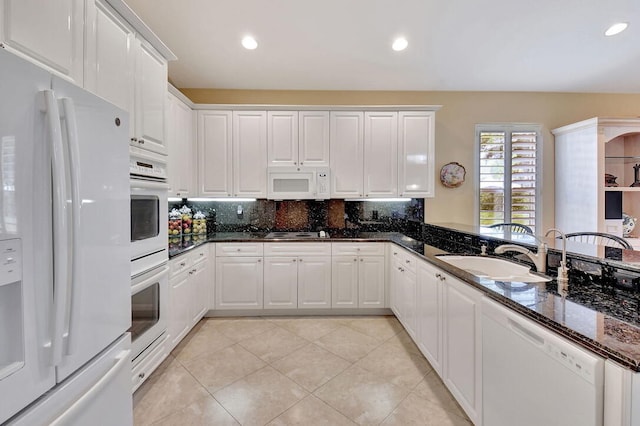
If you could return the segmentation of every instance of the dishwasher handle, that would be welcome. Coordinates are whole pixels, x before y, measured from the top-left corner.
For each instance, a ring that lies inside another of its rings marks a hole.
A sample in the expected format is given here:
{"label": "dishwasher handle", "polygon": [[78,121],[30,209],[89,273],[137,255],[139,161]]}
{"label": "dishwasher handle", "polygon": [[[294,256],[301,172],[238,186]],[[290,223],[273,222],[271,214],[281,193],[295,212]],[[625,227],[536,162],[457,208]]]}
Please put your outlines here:
{"label": "dishwasher handle", "polygon": [[545,342],[545,339],[523,325],[519,323],[511,318],[507,318],[507,321],[510,329],[511,329],[515,332],[528,340],[533,343],[539,346],[544,346]]}

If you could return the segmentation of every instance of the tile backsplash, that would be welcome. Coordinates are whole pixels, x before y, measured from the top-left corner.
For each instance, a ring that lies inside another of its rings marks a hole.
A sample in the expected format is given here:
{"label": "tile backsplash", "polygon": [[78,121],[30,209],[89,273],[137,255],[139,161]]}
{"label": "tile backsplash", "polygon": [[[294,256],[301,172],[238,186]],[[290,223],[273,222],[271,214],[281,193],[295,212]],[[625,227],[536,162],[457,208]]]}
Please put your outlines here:
{"label": "tile backsplash", "polygon": [[412,199],[408,201],[349,201],[336,199],[319,201],[276,201],[259,199],[254,201],[208,201],[183,199],[179,201],[169,202],[169,210],[187,205],[195,212],[199,210],[207,216],[208,232],[267,231],[275,230],[302,231],[335,230],[374,231],[394,231],[414,233],[419,237],[420,227],[424,220],[424,199]]}

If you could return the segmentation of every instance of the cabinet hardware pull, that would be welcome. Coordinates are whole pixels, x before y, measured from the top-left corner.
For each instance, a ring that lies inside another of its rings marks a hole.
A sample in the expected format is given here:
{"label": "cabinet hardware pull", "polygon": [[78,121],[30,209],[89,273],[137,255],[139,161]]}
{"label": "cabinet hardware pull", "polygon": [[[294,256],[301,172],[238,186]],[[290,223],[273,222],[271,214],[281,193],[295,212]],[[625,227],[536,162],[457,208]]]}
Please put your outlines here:
{"label": "cabinet hardware pull", "polygon": [[145,377],[145,373],[143,372],[144,373],[141,373],[137,376],[141,379],[143,379]]}
{"label": "cabinet hardware pull", "polygon": [[181,262],[180,265],[182,267],[184,267],[186,264],[186,262]]}
{"label": "cabinet hardware pull", "polygon": [[262,262],[262,259],[258,259],[258,263]]}
{"label": "cabinet hardware pull", "polygon": [[133,142],[137,142],[137,138],[133,137],[129,139]]}
{"label": "cabinet hardware pull", "polygon": [[137,141],[141,144],[144,144],[145,143],[144,139],[140,139]]}
{"label": "cabinet hardware pull", "polygon": [[292,259],[292,262],[296,262],[298,260],[296,259]]}
{"label": "cabinet hardware pull", "polygon": [[412,262],[409,260],[404,261],[408,264]]}
{"label": "cabinet hardware pull", "polygon": [[360,262],[363,262],[363,259],[361,257]]}

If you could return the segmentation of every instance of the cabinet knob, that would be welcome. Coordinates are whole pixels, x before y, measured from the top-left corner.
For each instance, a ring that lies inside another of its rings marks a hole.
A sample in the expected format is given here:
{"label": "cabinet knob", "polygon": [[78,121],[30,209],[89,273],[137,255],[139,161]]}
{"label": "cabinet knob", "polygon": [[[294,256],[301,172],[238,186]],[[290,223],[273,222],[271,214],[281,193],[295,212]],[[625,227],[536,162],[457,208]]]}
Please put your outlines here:
{"label": "cabinet knob", "polygon": [[204,253],[203,253],[198,254],[202,257],[203,255],[204,257]]}
{"label": "cabinet knob", "polygon": [[295,165],[297,165],[297,162],[292,163]]}
{"label": "cabinet knob", "polygon": [[355,259],[352,261],[357,262],[357,258],[353,258]]}
{"label": "cabinet knob", "polygon": [[361,257],[360,262],[363,262],[363,259]]}
{"label": "cabinet knob", "polygon": [[141,144],[144,144],[145,143],[144,139],[140,139],[137,141]]}
{"label": "cabinet knob", "polygon": [[409,260],[404,261],[408,264],[409,264],[412,262]]}
{"label": "cabinet knob", "polygon": [[305,163],[301,162],[300,161],[300,165],[303,165]]}
{"label": "cabinet knob", "polygon": [[181,262],[180,265],[182,267],[186,266],[186,262]]}
{"label": "cabinet knob", "polygon": [[262,262],[262,259],[258,259],[258,263]]}
{"label": "cabinet knob", "polygon": [[304,259],[299,259],[299,262],[302,262],[303,260]]}
{"label": "cabinet knob", "polygon": [[242,250],[239,248],[237,248],[237,252],[240,252]]}
{"label": "cabinet knob", "polygon": [[296,262],[298,260],[296,259],[292,259],[292,262]]}
{"label": "cabinet knob", "polygon": [[143,379],[145,377],[145,373],[143,372],[141,373],[137,376],[141,379]]}

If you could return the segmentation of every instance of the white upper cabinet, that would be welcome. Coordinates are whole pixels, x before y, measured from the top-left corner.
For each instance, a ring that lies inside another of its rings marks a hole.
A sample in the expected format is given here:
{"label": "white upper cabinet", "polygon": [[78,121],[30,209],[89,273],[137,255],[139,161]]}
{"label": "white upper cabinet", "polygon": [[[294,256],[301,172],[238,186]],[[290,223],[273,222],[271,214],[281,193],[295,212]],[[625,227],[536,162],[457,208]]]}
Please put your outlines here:
{"label": "white upper cabinet", "polygon": [[363,182],[364,123],[364,113],[355,111],[333,111],[330,115],[330,156],[331,178],[331,198],[359,198],[364,196]]}
{"label": "white upper cabinet", "polygon": [[398,183],[399,197],[434,197],[434,142],[435,112],[431,111],[399,112],[398,127],[398,173],[399,179]]}
{"label": "white upper cabinet", "polygon": [[326,111],[299,111],[299,152],[298,157],[300,166],[327,167],[330,165],[329,132],[329,113]]}
{"label": "white upper cabinet", "polygon": [[298,165],[298,111],[269,111],[267,115],[268,119],[268,135],[267,139],[268,147],[268,166],[294,166]]}
{"label": "white upper cabinet", "polygon": [[267,127],[268,131],[268,166],[288,166],[292,167],[301,166],[329,166],[329,113],[325,111],[269,111]]}
{"label": "white upper cabinet", "polygon": [[132,133],[132,145],[161,154],[166,155],[167,153],[164,122],[167,87],[167,62],[147,41],[137,38],[136,43],[135,88],[134,129]]}
{"label": "white upper cabinet", "polygon": [[364,197],[394,197],[398,195],[397,178],[398,165],[397,156],[398,118],[398,112],[366,112],[364,116]]}
{"label": "white upper cabinet", "polygon": [[171,93],[167,95],[167,145],[169,158],[168,165],[168,171],[169,195],[182,198],[195,195],[195,176],[196,166],[194,127],[194,114],[191,108]]}
{"label": "white upper cabinet", "polygon": [[134,65],[135,61],[134,48],[135,33],[132,27],[109,6],[105,0],[90,0],[86,2],[85,51],[84,85],[86,89],[109,101],[125,111],[132,112],[134,95]]}
{"label": "white upper cabinet", "polygon": [[9,50],[38,64],[71,81],[79,86],[83,86],[83,51],[84,47],[83,38],[84,16],[84,0],[58,0],[54,1],[32,0],[3,0],[0,4],[0,43]]}
{"label": "white upper cabinet", "polygon": [[197,146],[198,168],[198,195],[216,197],[232,197],[232,111],[218,111],[204,110],[197,113]]}
{"label": "white upper cabinet", "polygon": [[266,198],[267,188],[266,182],[267,150],[266,138],[267,134],[267,111],[233,111],[233,133],[232,137],[233,143],[233,190],[234,196],[241,197]]}

